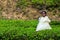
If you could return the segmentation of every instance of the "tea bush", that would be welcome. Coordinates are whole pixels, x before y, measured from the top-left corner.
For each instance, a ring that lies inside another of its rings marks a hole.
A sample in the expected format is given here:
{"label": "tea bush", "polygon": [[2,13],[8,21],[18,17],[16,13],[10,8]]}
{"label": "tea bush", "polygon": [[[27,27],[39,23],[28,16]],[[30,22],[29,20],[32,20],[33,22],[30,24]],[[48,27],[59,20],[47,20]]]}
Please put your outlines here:
{"label": "tea bush", "polygon": [[[36,32],[36,27],[38,23],[38,21],[36,20],[0,20],[0,40],[60,40],[60,26],[60,22],[52,21],[50,24],[52,28],[51,30],[44,30]],[[57,24],[58,22],[59,24]]]}

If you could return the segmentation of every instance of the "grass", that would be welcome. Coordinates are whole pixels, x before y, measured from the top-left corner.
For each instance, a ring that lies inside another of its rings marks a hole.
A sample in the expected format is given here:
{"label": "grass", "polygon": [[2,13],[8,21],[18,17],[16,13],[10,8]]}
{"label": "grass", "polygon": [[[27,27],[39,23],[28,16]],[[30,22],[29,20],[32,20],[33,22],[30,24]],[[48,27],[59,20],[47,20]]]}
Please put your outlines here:
{"label": "grass", "polygon": [[[57,24],[58,22],[51,22],[51,27],[53,28],[51,30],[42,30],[42,31],[36,32],[36,26],[37,26],[38,22],[37,20],[0,20],[0,38],[1,40],[32,40],[32,39],[35,40],[38,39],[38,40],[42,40],[45,39],[45,40],[48,40],[49,39],[50,40],[50,39],[53,40],[54,39],[54,40],[59,40],[60,39],[59,37],[60,37],[60,24]],[[55,23],[54,25],[53,23]],[[38,37],[37,39],[36,37]],[[49,36],[47,37],[47,36]],[[55,38],[55,37],[57,37]],[[60,23],[60,22],[59,23]],[[49,38],[48,38],[49,37]],[[35,39],[36,38],[36,39]]]}

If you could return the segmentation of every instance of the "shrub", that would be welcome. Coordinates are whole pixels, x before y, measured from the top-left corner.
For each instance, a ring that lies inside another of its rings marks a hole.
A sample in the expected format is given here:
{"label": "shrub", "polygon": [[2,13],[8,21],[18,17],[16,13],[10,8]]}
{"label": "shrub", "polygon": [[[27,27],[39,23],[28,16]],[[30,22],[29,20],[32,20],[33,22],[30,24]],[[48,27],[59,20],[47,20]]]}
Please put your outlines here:
{"label": "shrub", "polygon": [[[38,21],[36,20],[0,20],[0,40],[60,40],[60,26],[60,22],[54,21],[51,22],[51,25],[52,29],[50,30],[43,30],[38,32],[34,31],[36,30],[36,28]],[[58,22],[59,24],[57,24]],[[59,26],[56,26],[57,25]]]}
{"label": "shrub", "polygon": [[24,8],[28,6],[29,5],[30,5],[36,8],[40,9],[47,8],[47,9],[52,8],[53,9],[54,8],[58,8],[59,10],[60,5],[60,1],[58,0],[18,0],[17,5],[15,6],[22,8],[20,7]]}

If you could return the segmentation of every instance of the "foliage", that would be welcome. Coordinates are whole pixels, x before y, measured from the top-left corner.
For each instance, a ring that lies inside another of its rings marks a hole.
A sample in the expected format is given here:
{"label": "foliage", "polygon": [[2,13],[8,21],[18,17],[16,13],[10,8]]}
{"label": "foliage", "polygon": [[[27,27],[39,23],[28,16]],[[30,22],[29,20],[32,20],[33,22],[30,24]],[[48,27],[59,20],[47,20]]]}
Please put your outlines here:
{"label": "foliage", "polygon": [[17,5],[17,7],[24,8],[30,4],[27,0],[18,0]]}
{"label": "foliage", "polygon": [[[58,22],[54,21],[54,23],[52,20],[51,25],[52,29],[50,30],[43,30],[38,32],[34,31],[36,30],[36,28],[38,21],[36,20],[0,20],[0,40],[60,40],[60,26],[60,22]],[[59,24],[55,24],[58,23],[59,23]]]}
{"label": "foliage", "polygon": [[23,7],[21,6],[25,7],[29,5],[30,5],[36,8],[40,9],[47,8],[47,9],[50,8],[56,8],[60,7],[60,0],[19,0],[17,3],[18,8],[19,7]]}

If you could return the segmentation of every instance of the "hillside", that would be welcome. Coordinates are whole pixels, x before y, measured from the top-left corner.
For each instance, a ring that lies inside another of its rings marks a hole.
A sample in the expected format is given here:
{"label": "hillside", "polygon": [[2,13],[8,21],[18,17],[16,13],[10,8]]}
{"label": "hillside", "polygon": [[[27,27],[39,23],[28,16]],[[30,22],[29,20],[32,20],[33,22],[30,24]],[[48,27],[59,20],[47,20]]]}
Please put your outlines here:
{"label": "hillside", "polygon": [[[43,3],[45,2],[41,0],[40,0],[41,2],[39,4],[37,3],[38,1],[36,1],[36,0],[34,1],[32,0],[32,3],[30,2],[30,0],[0,0],[0,19],[38,19],[39,16],[40,16],[40,14],[39,11],[41,11],[41,9],[46,10],[50,18],[53,20],[60,20],[60,9],[58,9],[60,7],[60,5],[57,5],[57,4],[56,5],[52,3],[54,1],[51,2],[52,5],[48,4],[51,0],[50,1],[46,1],[47,4],[45,5]],[[43,6],[37,6],[37,5],[41,5],[42,4]],[[60,2],[59,0],[58,2]],[[37,4],[35,5],[35,3]],[[26,5],[28,5],[27,7]],[[53,7],[55,7],[53,8]],[[39,8],[41,8],[39,9]],[[43,3],[42,2],[43,2]],[[33,3],[33,4],[32,3]],[[60,3],[59,4],[60,4]],[[21,4],[21,5],[20,5]]]}

